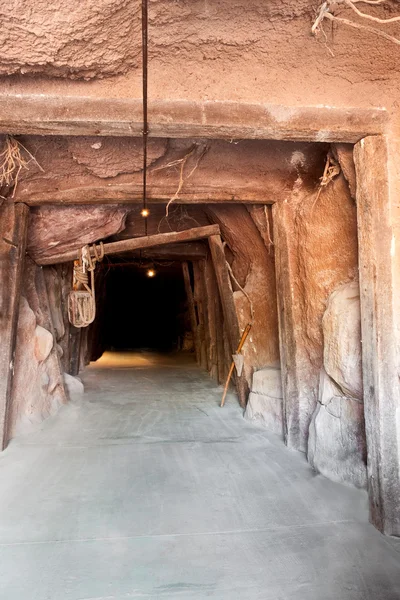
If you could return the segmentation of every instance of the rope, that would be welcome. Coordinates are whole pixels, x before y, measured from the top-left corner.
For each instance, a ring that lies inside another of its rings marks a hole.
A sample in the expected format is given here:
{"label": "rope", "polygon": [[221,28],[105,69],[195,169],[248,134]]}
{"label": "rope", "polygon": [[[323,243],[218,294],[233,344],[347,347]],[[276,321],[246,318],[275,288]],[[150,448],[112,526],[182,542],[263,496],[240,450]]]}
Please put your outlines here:
{"label": "rope", "polygon": [[[103,244],[101,241],[98,248],[95,244],[91,246],[86,245],[81,250],[81,256],[79,260],[74,262],[73,281],[73,288],[68,297],[68,313],[71,324],[78,328],[86,327],[94,321],[96,313],[95,290],[94,272],[97,262],[100,262],[104,257],[104,249]],[[89,272],[90,274],[90,286],[89,283]]]}

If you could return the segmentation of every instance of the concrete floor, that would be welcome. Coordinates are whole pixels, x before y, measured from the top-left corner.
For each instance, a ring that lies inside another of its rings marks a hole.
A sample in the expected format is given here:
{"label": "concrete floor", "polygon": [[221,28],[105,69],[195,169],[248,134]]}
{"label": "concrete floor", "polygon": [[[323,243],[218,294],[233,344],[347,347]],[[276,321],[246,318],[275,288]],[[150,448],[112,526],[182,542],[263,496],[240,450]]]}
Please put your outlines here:
{"label": "concrete floor", "polygon": [[271,600],[400,600],[400,547],[397,542],[383,537],[367,523],[366,493],[335,484],[312,472],[301,454],[289,451],[278,438],[244,421],[232,396],[223,410],[218,407],[221,391],[187,359],[174,363],[173,357],[145,355],[107,355],[83,374],[87,392],[82,402],[74,402],[62,408],[57,416],[46,421],[38,432],[15,440],[0,457],[0,598],[6,600],[124,600],[132,598],[162,599]]}

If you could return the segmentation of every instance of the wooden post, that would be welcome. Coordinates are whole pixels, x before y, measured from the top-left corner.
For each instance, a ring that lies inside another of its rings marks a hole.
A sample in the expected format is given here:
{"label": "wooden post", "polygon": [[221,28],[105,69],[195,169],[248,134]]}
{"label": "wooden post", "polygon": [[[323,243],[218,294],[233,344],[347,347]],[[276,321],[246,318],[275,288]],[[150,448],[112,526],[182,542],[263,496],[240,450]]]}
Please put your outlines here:
{"label": "wooden post", "polygon": [[203,272],[198,261],[197,263],[193,263],[194,281],[194,300],[198,321],[198,326],[197,328],[200,345],[200,365],[203,369],[208,370],[207,347],[207,326],[206,319],[207,317],[205,307],[205,296]]}
{"label": "wooden post", "polygon": [[197,325],[197,320],[194,301],[193,292],[190,279],[189,267],[187,262],[182,262],[182,268],[185,288],[189,314],[190,319],[194,345],[196,357],[196,361],[200,364],[200,350],[201,350],[199,337],[198,336]]}
{"label": "wooden post", "polygon": [[211,257],[209,257],[204,263],[204,279],[205,301],[207,316],[207,323],[208,329],[207,342],[208,340],[207,348],[209,371],[211,377],[217,381],[218,381],[218,360],[217,337],[217,317],[218,289]]}
{"label": "wooden post", "polygon": [[312,372],[309,359],[302,343],[301,317],[300,312],[301,308],[295,295],[296,291],[295,285],[298,275],[293,264],[293,256],[296,252],[294,229],[294,221],[293,208],[287,203],[273,205],[273,226],[277,291],[280,356],[283,392],[283,430],[285,443],[289,448],[305,452],[307,451],[309,425],[316,401],[315,391],[318,387],[318,377]]}
{"label": "wooden post", "polygon": [[[226,259],[220,235],[214,235],[209,237],[209,244],[220,296],[226,329],[228,335],[230,350],[231,354],[235,353],[241,337],[239,324],[236,312],[229,272],[226,263]],[[241,406],[245,407],[249,390],[246,380],[243,374],[236,378],[237,389]]]}
{"label": "wooden post", "polygon": [[15,347],[23,271],[27,232],[29,211],[28,207],[23,204],[16,205],[6,202],[0,209],[0,439],[1,449],[5,448],[8,442],[8,415],[10,407],[10,403],[14,370]]}
{"label": "wooden post", "polygon": [[69,374],[76,376],[79,374],[80,366],[80,356],[81,346],[82,332],[82,328],[77,328],[71,325],[69,331],[70,358],[69,370]]}
{"label": "wooden post", "polygon": [[363,138],[355,147],[354,154],[357,178],[357,205],[362,343],[364,402],[367,444],[368,484],[371,522],[384,534],[400,536],[400,384],[399,380],[400,350],[400,169],[399,164],[400,140],[391,140],[381,136]]}

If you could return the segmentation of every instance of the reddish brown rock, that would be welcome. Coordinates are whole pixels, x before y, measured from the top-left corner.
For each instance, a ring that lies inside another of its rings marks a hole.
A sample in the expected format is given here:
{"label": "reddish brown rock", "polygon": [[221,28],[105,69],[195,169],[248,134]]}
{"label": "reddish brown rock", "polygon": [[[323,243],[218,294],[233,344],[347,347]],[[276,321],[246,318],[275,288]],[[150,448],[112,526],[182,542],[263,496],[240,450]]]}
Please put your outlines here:
{"label": "reddish brown rock", "polygon": [[237,280],[232,282],[236,307],[240,326],[243,331],[248,323],[252,322],[252,328],[243,349],[243,354],[245,358],[244,371],[250,387],[253,369],[257,370],[272,364],[279,358],[278,341],[278,330],[276,304],[275,272],[273,257],[269,254],[259,231],[245,206],[232,206],[221,207],[211,206],[206,210],[211,219],[220,225],[223,238],[226,242],[232,258],[231,266],[233,277]]}
{"label": "reddish brown rock", "polygon": [[31,216],[27,252],[33,260],[50,257],[63,251],[78,249],[85,245],[108,237],[119,232],[124,228],[127,209],[115,207],[42,207],[32,211]]}
{"label": "reddish brown rock", "polygon": [[50,332],[45,329],[39,325],[37,325],[34,333],[35,341],[34,355],[38,362],[43,362],[49,355],[54,343],[53,337]]}
{"label": "reddish brown rock", "polygon": [[140,9],[138,0],[100,0],[96,2],[48,2],[44,0],[18,0],[12,3],[3,3],[0,9],[2,25],[0,36],[0,48],[1,52],[0,73],[4,74],[19,73],[25,74],[42,73],[53,76],[88,79],[116,74],[137,66],[140,59]]}
{"label": "reddish brown rock", "polygon": [[319,375],[323,362],[323,345],[322,320],[329,295],[340,285],[353,279],[357,272],[357,233],[356,208],[344,176],[341,174],[319,193],[317,188],[311,193],[303,191],[301,177],[298,182],[298,190],[289,202],[273,206],[275,252],[277,268],[278,300],[280,319],[280,336],[286,419],[286,441],[290,447],[306,452],[308,444],[308,431],[311,418],[317,404]]}

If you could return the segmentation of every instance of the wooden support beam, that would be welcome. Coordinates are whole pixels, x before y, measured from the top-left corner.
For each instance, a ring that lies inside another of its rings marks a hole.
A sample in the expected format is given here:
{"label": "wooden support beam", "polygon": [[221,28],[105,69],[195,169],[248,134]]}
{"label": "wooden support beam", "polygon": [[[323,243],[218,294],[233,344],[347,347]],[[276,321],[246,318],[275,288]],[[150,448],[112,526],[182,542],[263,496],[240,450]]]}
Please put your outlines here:
{"label": "wooden support beam", "polygon": [[182,267],[185,289],[188,306],[189,315],[193,337],[194,346],[196,355],[196,360],[200,365],[201,349],[201,345],[198,333],[198,326],[195,307],[193,292],[191,283],[190,278],[189,266],[187,262],[183,262]]}
{"label": "wooden support beam", "polygon": [[0,208],[0,441],[1,449],[5,448],[8,442],[8,416],[10,405],[14,367],[15,347],[23,272],[29,211],[26,205],[14,205],[6,202]]}
{"label": "wooden support beam", "polygon": [[276,274],[280,356],[283,393],[283,431],[285,443],[289,448],[303,452],[307,452],[309,425],[316,402],[315,391],[318,387],[319,370],[313,374],[308,355],[303,343],[304,333],[301,328],[301,307],[296,296],[296,289],[295,282],[300,278],[292,259],[297,253],[294,225],[295,218],[292,206],[288,202],[273,206],[273,231],[275,254],[275,264]]}
{"label": "wooden support beam", "polygon": [[362,347],[364,402],[367,448],[368,485],[371,521],[381,531],[389,535],[400,536],[400,388],[399,381],[400,347],[400,171],[399,163],[400,140],[393,140],[380,136],[365,138],[355,147],[354,154],[357,178],[357,198]]}
{"label": "wooden support beam", "polygon": [[[177,138],[191,137],[229,139],[264,139],[355,143],[364,136],[384,133],[388,119],[387,112],[381,108],[356,108],[352,109],[327,106],[287,106],[226,101],[157,100],[148,103],[150,136]],[[0,133],[52,135],[129,136],[142,136],[142,99],[116,99],[43,94],[37,95],[5,94],[0,96]]]}
{"label": "wooden support beam", "polygon": [[70,358],[68,374],[75,376],[79,375],[80,365],[81,341],[82,339],[82,328],[77,328],[71,325],[69,331],[69,354]]}
{"label": "wooden support beam", "polygon": [[[107,255],[118,254],[151,247],[164,245],[172,243],[190,241],[208,238],[209,236],[218,235],[220,231],[218,225],[209,225],[211,226],[199,227],[177,232],[164,233],[128,239],[104,244],[104,253]],[[79,258],[79,251],[71,251],[65,253],[41,260],[38,264],[58,264],[73,261]]]}
{"label": "wooden support beam", "polygon": [[[204,276],[205,296],[207,319],[206,319],[208,331],[207,339],[208,343],[207,346],[209,371],[210,375],[214,380],[218,381],[218,359],[219,361],[218,350],[217,315],[218,293],[218,289],[211,257],[209,257],[204,263]],[[198,264],[202,265],[202,261]]]}
{"label": "wooden support beam", "polygon": [[203,274],[199,262],[193,263],[194,283],[194,300],[198,323],[197,329],[200,346],[200,365],[204,370],[208,371],[207,348],[207,330],[205,304],[205,295]]}
{"label": "wooden support beam", "polygon": [[170,244],[141,250],[133,251],[130,256],[137,258],[166,260],[183,261],[197,261],[206,259],[208,254],[208,246],[201,242],[184,243]]}
{"label": "wooden support beam", "polygon": [[[226,262],[225,254],[220,235],[214,235],[209,237],[209,244],[220,296],[226,329],[228,335],[231,354],[235,353],[241,337],[240,329],[236,311],[230,277]],[[248,394],[248,386],[243,374],[241,377],[236,376],[237,389],[241,406],[244,407],[246,403]]]}

